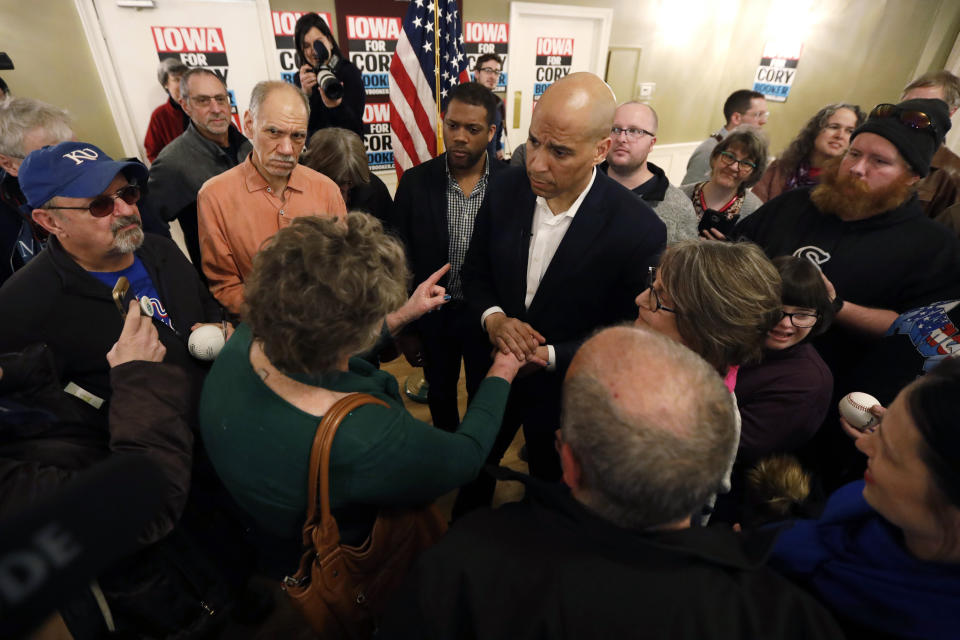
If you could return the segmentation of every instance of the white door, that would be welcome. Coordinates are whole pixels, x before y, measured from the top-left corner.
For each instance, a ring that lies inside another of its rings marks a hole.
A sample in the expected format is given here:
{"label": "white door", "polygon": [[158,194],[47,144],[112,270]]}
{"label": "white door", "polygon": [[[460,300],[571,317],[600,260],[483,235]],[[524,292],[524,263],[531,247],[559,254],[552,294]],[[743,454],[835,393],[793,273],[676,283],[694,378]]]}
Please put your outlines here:
{"label": "white door", "polygon": [[213,0],[165,0],[156,3],[155,8],[135,9],[118,6],[117,0],[76,0],[124,146],[125,153],[146,159],[143,150],[143,141],[152,111],[168,98],[158,82],[156,72],[160,60],[170,57],[183,61],[188,67],[205,66],[226,81],[231,98],[234,123],[238,124],[247,106],[253,86],[259,81],[278,77],[277,62],[267,56],[276,56],[267,0],[243,0],[232,2]]}
{"label": "white door", "polygon": [[569,73],[589,70],[602,78],[604,75],[613,9],[520,2],[511,2],[508,83],[506,97],[508,142],[511,150],[526,140],[529,125],[536,102],[550,84]]}

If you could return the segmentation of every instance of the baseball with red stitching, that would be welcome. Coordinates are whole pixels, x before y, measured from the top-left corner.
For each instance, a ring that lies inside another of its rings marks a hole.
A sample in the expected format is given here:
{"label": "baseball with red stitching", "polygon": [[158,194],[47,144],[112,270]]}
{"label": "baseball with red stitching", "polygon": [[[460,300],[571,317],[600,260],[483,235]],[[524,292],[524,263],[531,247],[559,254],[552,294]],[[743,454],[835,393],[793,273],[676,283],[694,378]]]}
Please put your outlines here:
{"label": "baseball with red stitching", "polygon": [[861,392],[851,392],[842,399],[839,404],[839,411],[842,417],[846,419],[851,426],[861,431],[863,431],[877,424],[878,419],[868,411],[872,406],[880,404],[878,400],[871,395]]}

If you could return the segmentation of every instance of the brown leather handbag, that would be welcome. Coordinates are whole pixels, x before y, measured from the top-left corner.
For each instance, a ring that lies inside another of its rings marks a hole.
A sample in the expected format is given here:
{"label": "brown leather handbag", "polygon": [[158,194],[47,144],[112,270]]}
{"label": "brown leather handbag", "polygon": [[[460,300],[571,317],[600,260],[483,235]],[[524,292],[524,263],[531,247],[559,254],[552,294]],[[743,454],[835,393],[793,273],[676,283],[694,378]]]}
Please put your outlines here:
{"label": "brown leather handbag", "polygon": [[375,629],[376,619],[389,597],[398,587],[421,551],[436,542],[446,530],[446,523],[434,505],[417,508],[380,508],[369,536],[362,545],[354,547],[341,544],[339,528],[330,511],[329,486],[329,464],[332,441],[341,421],[354,409],[365,404],[388,404],[368,394],[354,393],[336,402],[324,416],[317,429],[311,452],[307,515],[303,531],[305,550],[296,575],[284,577],[283,586],[295,607],[324,640],[343,638],[369,638]]}

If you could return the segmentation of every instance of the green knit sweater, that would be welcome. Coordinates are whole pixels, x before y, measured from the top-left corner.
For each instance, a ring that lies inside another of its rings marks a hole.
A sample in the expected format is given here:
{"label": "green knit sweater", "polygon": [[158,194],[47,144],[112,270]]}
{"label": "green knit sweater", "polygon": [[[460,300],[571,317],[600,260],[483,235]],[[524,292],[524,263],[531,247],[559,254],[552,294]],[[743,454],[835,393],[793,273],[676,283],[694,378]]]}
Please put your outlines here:
{"label": "green knit sweater", "polygon": [[[387,402],[389,407],[370,405],[360,407],[344,419],[333,440],[331,456],[331,503],[345,539],[349,538],[340,515],[360,507],[424,504],[472,480],[482,468],[501,424],[510,386],[503,378],[485,378],[456,433],[448,433],[414,418],[405,410],[396,378],[360,359],[351,358],[348,372],[335,372],[318,377],[292,376],[301,382],[340,392],[366,392]],[[235,500],[265,531],[284,539],[299,539],[306,511],[308,468],[311,447],[320,418],[301,411],[275,394],[256,374],[248,359],[252,338],[249,326],[240,325],[217,359],[204,384],[200,410],[200,424],[204,444],[217,473]]]}

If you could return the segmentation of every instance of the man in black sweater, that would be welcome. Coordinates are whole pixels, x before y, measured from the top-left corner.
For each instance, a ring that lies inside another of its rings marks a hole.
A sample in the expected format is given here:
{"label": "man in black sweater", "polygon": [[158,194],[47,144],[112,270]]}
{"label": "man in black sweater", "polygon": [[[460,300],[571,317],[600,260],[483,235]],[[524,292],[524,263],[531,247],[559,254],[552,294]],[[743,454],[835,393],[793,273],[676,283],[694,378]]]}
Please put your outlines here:
{"label": "man in black sweater", "polygon": [[556,438],[565,487],[502,470],[526,485],[525,501],[473,512],[457,522],[438,544],[424,553],[381,627],[378,638],[511,638],[515,640],[559,638],[839,638],[843,636],[828,612],[811,597],[762,565],[776,532],[759,535],[738,534],[726,527],[691,527],[692,517],[719,484],[736,444],[735,411],[730,395],[716,371],[690,350],[664,336],[636,328],[618,327],[603,331],[583,344],[574,357],[564,381],[562,426]]}
{"label": "man in black sweater", "polygon": [[[947,104],[937,99],[911,99],[896,105],[877,105],[866,122],[853,133],[850,147],[838,164],[825,169],[819,186],[785,192],[765,205],[738,225],[733,234],[757,242],[769,256],[794,255],[809,259],[821,268],[836,312],[834,326],[813,343],[834,374],[834,405],[848,391],[866,391],[861,362],[902,312],[931,303],[960,297],[960,241],[944,227],[926,217],[915,195],[916,182],[929,173],[931,160],[950,127]],[[828,490],[862,474],[862,459],[836,426],[836,413],[831,413],[814,440],[807,463],[821,469]]]}

